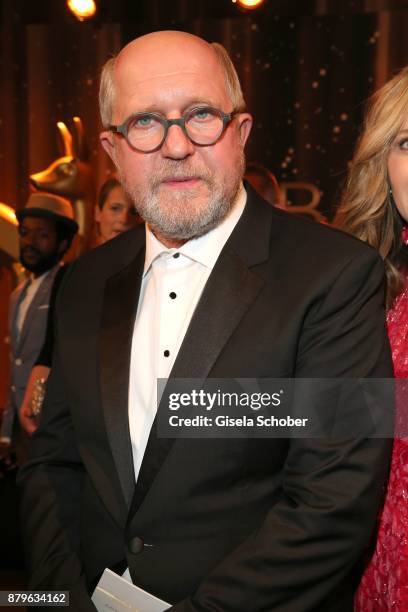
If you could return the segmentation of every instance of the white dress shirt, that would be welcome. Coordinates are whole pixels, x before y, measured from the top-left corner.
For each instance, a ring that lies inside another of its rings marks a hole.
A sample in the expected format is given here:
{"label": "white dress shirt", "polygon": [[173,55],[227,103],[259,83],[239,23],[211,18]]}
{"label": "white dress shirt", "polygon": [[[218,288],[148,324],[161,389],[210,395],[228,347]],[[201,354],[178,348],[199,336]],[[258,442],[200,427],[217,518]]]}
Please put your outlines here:
{"label": "white dress shirt", "polygon": [[236,201],[228,216],[215,228],[203,236],[190,240],[178,249],[164,247],[146,224],[146,251],[144,269],[137,312],[132,341],[129,388],[129,422],[135,477],[137,481],[150,432],[157,410],[157,378],[168,378],[202,292],[221,251],[242,214],[246,201],[246,193],[242,185]]}

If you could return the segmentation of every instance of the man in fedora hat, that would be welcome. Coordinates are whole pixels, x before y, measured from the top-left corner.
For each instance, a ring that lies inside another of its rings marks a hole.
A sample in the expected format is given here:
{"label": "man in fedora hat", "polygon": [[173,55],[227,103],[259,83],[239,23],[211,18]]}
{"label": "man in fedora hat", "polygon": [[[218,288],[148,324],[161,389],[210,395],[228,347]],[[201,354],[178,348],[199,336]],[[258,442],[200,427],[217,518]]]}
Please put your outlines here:
{"label": "man in fedora hat", "polygon": [[25,461],[28,438],[19,427],[17,416],[24,394],[28,378],[44,342],[51,293],[58,273],[61,267],[61,259],[69,248],[78,228],[70,202],[58,196],[46,193],[32,193],[29,198],[25,208],[15,213],[19,222],[20,248],[20,262],[29,273],[29,277],[16,288],[11,297],[10,304],[9,327],[11,367],[10,391],[3,415],[1,431],[1,442],[17,452],[19,462]]}

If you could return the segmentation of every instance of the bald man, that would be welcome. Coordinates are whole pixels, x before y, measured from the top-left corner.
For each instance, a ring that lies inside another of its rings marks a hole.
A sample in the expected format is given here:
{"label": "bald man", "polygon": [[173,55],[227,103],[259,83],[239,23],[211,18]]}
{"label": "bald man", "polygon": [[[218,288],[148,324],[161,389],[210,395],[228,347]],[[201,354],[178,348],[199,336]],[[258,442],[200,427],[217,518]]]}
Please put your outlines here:
{"label": "bald man", "polygon": [[114,162],[125,187],[146,223],[90,253],[73,266],[59,294],[55,354],[41,425],[33,441],[33,457],[22,472],[23,518],[32,589],[70,589],[72,610],[94,610],[90,595],[106,566],[127,577],[137,586],[170,603],[174,612],[352,611],[353,591],[351,575],[372,534],[388,464],[390,443],[349,437],[347,439],[167,439],[157,436],[156,380],[162,378],[388,377],[393,373],[384,329],[383,266],[375,252],[355,239],[272,208],[243,182],[244,150],[251,126],[236,73],[224,49],[183,32],[157,32],[134,40],[104,66],[101,84],[102,145]]}

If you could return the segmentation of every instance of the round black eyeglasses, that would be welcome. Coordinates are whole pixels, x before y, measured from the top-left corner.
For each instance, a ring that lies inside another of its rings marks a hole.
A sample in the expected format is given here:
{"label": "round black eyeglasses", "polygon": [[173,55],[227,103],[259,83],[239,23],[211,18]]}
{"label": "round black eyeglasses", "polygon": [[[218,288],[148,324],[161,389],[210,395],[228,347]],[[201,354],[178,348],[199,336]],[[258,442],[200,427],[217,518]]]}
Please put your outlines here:
{"label": "round black eyeglasses", "polygon": [[120,125],[110,125],[107,129],[115,133],[121,134],[132,148],[142,153],[150,153],[160,149],[166,139],[169,128],[174,125],[178,125],[193,144],[201,146],[213,145],[220,139],[228,125],[240,111],[225,113],[217,109],[205,106],[191,109],[177,119],[167,119],[160,114],[145,112],[133,114]]}

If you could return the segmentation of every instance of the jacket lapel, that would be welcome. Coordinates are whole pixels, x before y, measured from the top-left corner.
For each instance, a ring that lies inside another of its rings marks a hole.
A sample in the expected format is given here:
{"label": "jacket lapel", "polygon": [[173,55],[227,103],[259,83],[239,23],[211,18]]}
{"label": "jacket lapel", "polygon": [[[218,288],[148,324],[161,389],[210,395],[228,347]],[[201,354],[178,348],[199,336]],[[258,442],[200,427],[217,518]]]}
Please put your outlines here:
{"label": "jacket lapel", "polygon": [[9,320],[9,327],[11,331],[11,335],[10,340],[13,352],[16,353],[17,349],[18,342],[17,319],[19,307],[22,300],[26,292],[29,283],[28,279],[20,285],[12,295],[11,298]]}
{"label": "jacket lapel", "polygon": [[263,284],[263,280],[249,270],[245,262],[228,249],[224,249],[220,256],[208,281],[204,291],[195,311],[171,373],[171,378],[196,378],[203,379],[207,377],[219,354],[243,316],[257,295]]}
{"label": "jacket lapel", "polygon": [[110,444],[126,505],[130,506],[135,484],[131,443],[128,418],[128,395],[130,360],[134,322],[137,310],[144,260],[144,249],[140,249],[136,257],[124,268],[109,278],[105,285],[101,324],[100,341],[100,379],[102,402],[106,428]]}
{"label": "jacket lapel", "polygon": [[[205,379],[210,373],[221,351],[260,291],[264,283],[263,279],[249,268],[268,259],[271,227],[270,209],[247,187],[248,199],[246,209],[219,257],[207,283],[193,316],[170,375],[171,378],[190,378]],[[131,509],[131,516],[137,511],[176,439],[157,438],[157,424],[155,419],[150,434],[137,483]],[[162,405],[159,410],[166,409]]]}

